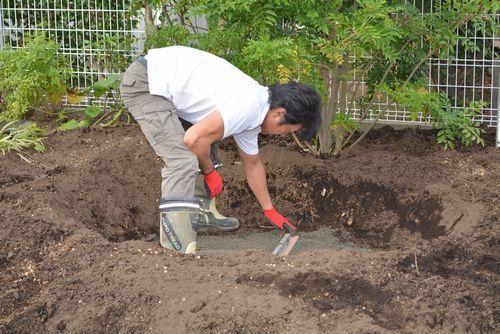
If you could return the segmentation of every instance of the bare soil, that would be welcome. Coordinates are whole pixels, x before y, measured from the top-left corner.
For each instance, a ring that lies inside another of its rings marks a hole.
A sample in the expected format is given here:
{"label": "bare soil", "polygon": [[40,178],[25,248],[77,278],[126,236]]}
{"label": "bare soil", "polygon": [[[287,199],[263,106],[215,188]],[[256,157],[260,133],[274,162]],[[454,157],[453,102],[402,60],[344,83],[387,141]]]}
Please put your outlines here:
{"label": "bare soil", "polygon": [[[380,129],[372,132],[360,145],[336,158],[316,159],[298,149],[292,141],[268,140],[262,143],[262,158],[267,168],[270,187],[277,208],[298,224],[303,234],[324,229],[328,235],[355,247],[323,249],[305,249],[286,258],[274,257],[270,251],[244,248],[215,255],[185,256],[160,248],[158,244],[158,208],[161,163],[145,141],[136,125],[108,129],[50,134],[47,141],[48,153],[32,155],[32,164],[23,163],[14,153],[0,158],[0,333],[405,333],[499,333],[499,266],[500,151],[493,147],[494,136],[489,133],[487,148],[461,148],[457,151],[444,151],[435,144],[435,135],[432,131]],[[225,238],[240,239],[259,232],[258,222],[264,218],[247,185],[232,140],[221,144],[222,175],[227,185],[219,202],[220,212],[240,218],[242,226],[238,231],[224,234]]]}

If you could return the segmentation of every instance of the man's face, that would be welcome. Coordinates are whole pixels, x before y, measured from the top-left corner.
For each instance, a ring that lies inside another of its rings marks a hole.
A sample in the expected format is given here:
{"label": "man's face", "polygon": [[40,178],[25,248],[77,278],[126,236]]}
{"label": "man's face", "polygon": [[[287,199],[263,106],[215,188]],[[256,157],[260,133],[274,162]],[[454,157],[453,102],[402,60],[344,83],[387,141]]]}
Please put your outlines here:
{"label": "man's face", "polygon": [[282,108],[274,108],[269,111],[264,120],[261,126],[261,133],[265,135],[277,135],[284,136],[298,131],[302,128],[302,124],[286,124],[282,123],[286,114],[286,110]]}

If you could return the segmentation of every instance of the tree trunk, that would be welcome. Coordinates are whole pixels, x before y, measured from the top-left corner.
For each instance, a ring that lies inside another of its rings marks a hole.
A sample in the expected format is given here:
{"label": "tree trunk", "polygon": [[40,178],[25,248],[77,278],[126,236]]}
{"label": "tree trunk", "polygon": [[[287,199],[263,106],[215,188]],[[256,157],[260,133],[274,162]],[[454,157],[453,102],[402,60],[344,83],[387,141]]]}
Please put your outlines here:
{"label": "tree trunk", "polygon": [[145,38],[147,38],[147,33],[148,29],[147,28],[153,25],[154,25],[153,13],[152,9],[150,5],[146,4],[144,8],[145,22],[146,27],[145,32]]}
{"label": "tree trunk", "polygon": [[[338,106],[334,113],[343,113],[347,114],[347,101],[349,93],[347,89],[347,81],[344,75],[348,72],[350,68],[349,59],[349,55],[346,54],[343,58],[343,62],[339,69],[338,74],[338,81],[339,91],[337,97],[337,104]],[[338,154],[342,150],[347,132],[343,126],[333,127],[332,131],[335,142],[335,146],[332,153],[334,155]]]}
{"label": "tree trunk", "polygon": [[319,133],[319,153],[330,153],[333,147],[333,142],[332,131],[330,128],[330,122],[334,114],[337,107],[338,81],[337,72],[339,64],[335,63],[332,69],[322,69],[321,71],[324,79],[327,84],[329,93],[327,99],[327,103],[324,105],[322,113],[322,124]]}

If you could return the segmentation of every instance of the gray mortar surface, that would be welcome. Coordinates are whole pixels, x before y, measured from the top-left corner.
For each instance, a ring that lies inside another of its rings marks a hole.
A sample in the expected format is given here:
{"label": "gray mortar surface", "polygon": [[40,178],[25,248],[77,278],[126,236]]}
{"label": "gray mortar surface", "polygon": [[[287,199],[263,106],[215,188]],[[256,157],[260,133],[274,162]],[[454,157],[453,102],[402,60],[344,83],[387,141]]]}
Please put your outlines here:
{"label": "gray mortar surface", "polygon": [[[197,241],[198,248],[197,255],[221,255],[236,251],[255,250],[267,252],[271,253],[278,244],[281,238],[281,232],[275,230],[271,231],[254,232],[243,236],[237,236],[233,235],[229,232],[223,235],[208,235],[198,234]],[[315,231],[299,233],[300,237],[291,254],[292,255],[307,251],[329,249],[340,249],[347,248],[361,252],[369,252],[370,250],[365,248],[361,248],[349,243],[344,243],[334,237],[332,231],[328,228],[322,228]]]}

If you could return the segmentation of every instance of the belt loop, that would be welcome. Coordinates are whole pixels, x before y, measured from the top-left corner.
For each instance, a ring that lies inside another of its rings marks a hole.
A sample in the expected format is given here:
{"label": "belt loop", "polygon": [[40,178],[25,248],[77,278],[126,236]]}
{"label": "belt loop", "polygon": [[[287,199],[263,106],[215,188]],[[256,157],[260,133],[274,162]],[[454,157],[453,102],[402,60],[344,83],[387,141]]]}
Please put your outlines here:
{"label": "belt loop", "polygon": [[147,68],[147,61],[145,57],[143,56],[145,55],[142,55],[138,57],[136,61],[143,65],[143,66]]}

